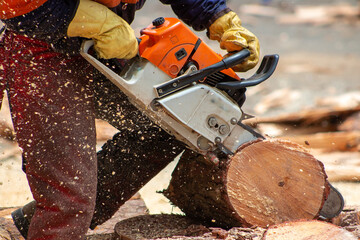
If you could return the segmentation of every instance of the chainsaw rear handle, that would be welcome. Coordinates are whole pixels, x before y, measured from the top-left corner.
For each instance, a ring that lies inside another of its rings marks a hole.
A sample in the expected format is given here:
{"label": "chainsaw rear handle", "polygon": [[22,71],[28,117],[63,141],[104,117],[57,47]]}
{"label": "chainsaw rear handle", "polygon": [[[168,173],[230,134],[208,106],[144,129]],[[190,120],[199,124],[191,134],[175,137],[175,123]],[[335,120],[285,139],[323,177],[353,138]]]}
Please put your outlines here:
{"label": "chainsaw rear handle", "polygon": [[192,83],[203,79],[208,76],[212,74],[232,67],[244,61],[248,57],[250,56],[250,52],[248,49],[244,49],[214,64],[200,70],[192,72],[188,74],[177,77],[163,84],[161,84],[155,87],[158,97],[162,97],[176,90],[188,85]]}
{"label": "chainsaw rear handle", "polygon": [[254,75],[247,79],[242,79],[242,81],[221,82],[216,85],[216,88],[224,90],[235,90],[239,89],[253,86],[257,85],[266,80],[272,75],[275,70],[279,60],[279,55],[275,54],[273,55],[266,55],[263,59],[259,68]]}

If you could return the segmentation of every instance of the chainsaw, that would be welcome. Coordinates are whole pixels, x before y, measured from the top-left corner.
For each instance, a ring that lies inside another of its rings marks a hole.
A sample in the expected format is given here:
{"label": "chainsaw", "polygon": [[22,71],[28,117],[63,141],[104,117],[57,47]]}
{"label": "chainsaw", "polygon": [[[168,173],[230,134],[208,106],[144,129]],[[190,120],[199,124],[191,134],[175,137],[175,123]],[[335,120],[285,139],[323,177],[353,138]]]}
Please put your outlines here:
{"label": "chainsaw", "polygon": [[[254,75],[246,79],[241,78],[230,68],[249,58],[250,50],[244,49],[225,58],[215,52],[204,42],[179,20],[175,18],[159,18],[155,19],[148,27],[141,30],[141,35],[139,39],[139,55],[127,62],[120,72],[116,72],[90,53],[93,43],[90,39],[82,44],[81,55],[119,88],[123,92],[128,96],[130,102],[138,108],[160,127],[184,143],[191,149],[203,155],[214,158],[216,152],[222,152],[228,155],[233,155],[238,148],[245,143],[264,137],[242,122],[250,115],[245,114],[241,108],[245,100],[245,88],[257,85],[268,79],[275,70],[279,59],[279,55],[266,55]],[[339,214],[343,209],[344,201],[340,193],[331,184],[330,193],[320,213],[323,218],[331,218]]]}

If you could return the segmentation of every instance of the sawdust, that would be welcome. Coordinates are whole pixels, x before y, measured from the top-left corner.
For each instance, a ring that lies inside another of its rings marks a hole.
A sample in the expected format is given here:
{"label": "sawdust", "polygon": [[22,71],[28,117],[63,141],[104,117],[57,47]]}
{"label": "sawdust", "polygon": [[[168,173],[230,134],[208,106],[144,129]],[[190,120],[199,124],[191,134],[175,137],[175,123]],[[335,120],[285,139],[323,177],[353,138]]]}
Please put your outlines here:
{"label": "sawdust", "polygon": [[[254,21],[245,21],[246,26],[252,29],[259,38],[262,46],[262,54],[280,53],[280,61],[278,69],[273,77],[262,85],[248,90],[248,98],[244,107],[247,113],[253,113],[255,105],[260,103],[267,96],[279,89],[288,89],[289,94],[296,93],[296,97],[292,98],[286,94],[282,94],[283,99],[275,107],[271,106],[261,111],[266,115],[275,115],[285,112],[295,112],[306,107],[315,105],[317,100],[329,96],[337,95],[359,88],[360,64],[360,53],[358,44],[360,40],[359,29],[353,26],[347,26],[336,28],[314,28],[314,26],[280,26],[275,22],[268,19],[260,19],[256,17]],[[0,207],[15,206],[20,206],[30,201],[32,197],[24,174],[21,170],[21,155],[16,146],[0,141],[2,147],[1,154],[6,154],[10,151],[15,152],[0,161]],[[161,173],[155,178],[141,192],[149,212],[173,212],[174,208],[155,191],[160,190],[154,186],[165,186],[170,179]],[[140,12],[134,27],[136,32],[150,23],[154,16],[169,15],[170,9],[162,6],[157,3],[148,1],[145,11]],[[341,183],[331,183],[340,190],[344,196],[347,205],[359,205],[360,183],[339,182]],[[236,11],[239,6],[238,0],[229,1],[230,6]],[[218,48],[217,42],[211,42],[210,47]],[[205,33],[200,34],[206,40]],[[169,172],[173,166],[165,170]]]}

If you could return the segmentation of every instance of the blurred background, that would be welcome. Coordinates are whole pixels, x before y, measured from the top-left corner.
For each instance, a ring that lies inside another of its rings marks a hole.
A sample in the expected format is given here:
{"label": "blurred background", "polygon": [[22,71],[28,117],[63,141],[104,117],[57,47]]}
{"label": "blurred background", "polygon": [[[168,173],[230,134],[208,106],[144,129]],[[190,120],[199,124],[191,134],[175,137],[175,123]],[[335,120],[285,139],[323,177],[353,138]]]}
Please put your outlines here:
{"label": "blurred background", "polygon": [[[239,14],[244,27],[251,31],[259,38],[262,56],[269,54],[280,54],[280,60],[277,70],[269,80],[247,90],[247,100],[243,108],[244,112],[256,116],[248,122],[264,135],[289,139],[307,147],[315,157],[324,163],[329,179],[343,194],[347,205],[359,205],[360,187],[360,31],[360,5],[358,0],[266,0],[260,1],[240,0],[228,0],[228,6]],[[14,140],[7,101],[3,101],[3,105],[0,114],[1,135],[0,142],[0,207],[20,206],[32,199],[25,176],[21,169],[21,154]],[[141,190],[140,194],[151,213],[175,211],[157,191],[165,189],[176,162],[174,162]],[[132,25],[138,36],[140,30],[148,25],[157,17],[174,17],[170,7],[153,0],[148,0],[143,9],[139,11]],[[97,121],[98,148],[117,131],[103,122]],[[218,43],[208,40],[204,31],[196,33],[217,52],[224,54],[225,52],[219,48]],[[239,75],[244,78],[251,76],[257,69]]]}

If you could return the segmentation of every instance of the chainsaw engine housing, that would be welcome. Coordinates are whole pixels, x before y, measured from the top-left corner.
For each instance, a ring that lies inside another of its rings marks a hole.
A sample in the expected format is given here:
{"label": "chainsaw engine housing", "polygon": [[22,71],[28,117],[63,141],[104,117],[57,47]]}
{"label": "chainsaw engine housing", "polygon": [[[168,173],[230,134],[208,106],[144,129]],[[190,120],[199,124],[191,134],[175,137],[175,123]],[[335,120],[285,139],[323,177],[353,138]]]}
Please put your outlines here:
{"label": "chainsaw engine housing", "polygon": [[[209,152],[221,150],[227,154],[232,154],[244,143],[257,139],[260,135],[240,123],[244,115],[238,100],[236,96],[243,95],[246,85],[231,68],[248,57],[250,52],[245,49],[225,59],[215,52],[178,19],[174,18],[159,18],[141,31],[139,47],[139,56],[129,61],[121,73],[115,72],[103,64],[88,52],[93,43],[89,42],[84,42],[81,53],[84,57],[127,95],[130,101],[158,125],[194,150],[205,155]],[[224,84],[224,89],[218,88],[218,84]],[[244,84],[238,88],[239,83]]]}
{"label": "chainsaw engine housing", "polygon": [[[148,60],[172,78],[179,76],[189,65],[194,64],[199,70],[223,60],[222,56],[215,52],[186,26],[182,22],[175,18],[167,18],[159,22],[162,24],[156,23],[159,18],[154,20],[151,25],[141,31],[141,41],[139,45],[139,53],[141,57]],[[240,80],[236,73],[231,69],[226,69],[220,72],[233,79]]]}

